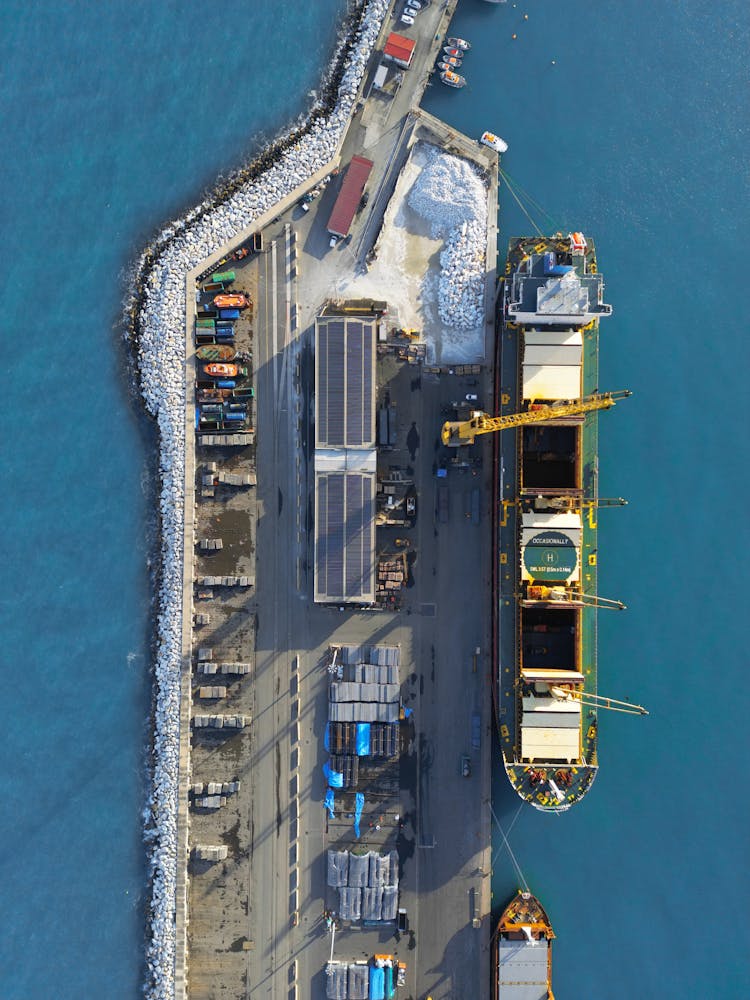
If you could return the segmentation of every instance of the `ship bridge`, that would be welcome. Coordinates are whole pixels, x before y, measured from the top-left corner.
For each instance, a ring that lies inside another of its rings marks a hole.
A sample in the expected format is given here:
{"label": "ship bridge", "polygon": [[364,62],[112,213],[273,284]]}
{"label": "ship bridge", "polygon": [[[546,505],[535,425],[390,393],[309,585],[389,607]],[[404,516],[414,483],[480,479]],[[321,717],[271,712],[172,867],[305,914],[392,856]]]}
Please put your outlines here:
{"label": "ship bridge", "polygon": [[551,250],[542,242],[538,251],[524,257],[511,277],[507,310],[509,319],[521,325],[547,325],[582,327],[603,316],[611,315],[613,307],[603,302],[604,282],[585,252],[575,252],[563,241]]}

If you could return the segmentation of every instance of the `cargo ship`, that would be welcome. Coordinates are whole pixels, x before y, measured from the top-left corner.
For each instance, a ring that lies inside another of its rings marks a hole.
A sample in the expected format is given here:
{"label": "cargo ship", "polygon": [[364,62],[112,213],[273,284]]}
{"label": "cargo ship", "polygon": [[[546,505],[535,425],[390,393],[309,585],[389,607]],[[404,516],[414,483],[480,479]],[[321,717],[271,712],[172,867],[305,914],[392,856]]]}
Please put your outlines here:
{"label": "cargo ship", "polygon": [[505,909],[498,923],[493,940],[492,954],[493,1000],[554,1000],[551,985],[552,940],[555,936],[546,913],[536,897],[530,893],[519,890],[516,896]]}
{"label": "cargo ship", "polygon": [[496,372],[496,414],[521,414],[550,404],[559,414],[568,402],[570,413],[516,427],[494,436],[495,542],[493,620],[495,663],[495,705],[506,774],[519,796],[542,811],[561,812],[582,798],[592,786],[597,769],[597,639],[597,562],[598,462],[598,409],[605,404],[594,402],[586,412],[574,402],[599,399],[599,323],[613,312],[603,299],[604,287],[592,241],[577,233],[566,236],[518,238],[511,240],[502,286]]}

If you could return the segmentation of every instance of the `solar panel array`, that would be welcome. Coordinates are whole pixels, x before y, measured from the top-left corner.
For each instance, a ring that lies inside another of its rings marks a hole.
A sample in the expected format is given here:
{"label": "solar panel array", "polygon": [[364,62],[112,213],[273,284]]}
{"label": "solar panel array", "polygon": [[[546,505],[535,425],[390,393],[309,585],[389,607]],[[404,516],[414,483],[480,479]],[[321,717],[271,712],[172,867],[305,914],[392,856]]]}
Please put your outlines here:
{"label": "solar panel array", "polygon": [[316,448],[372,448],[375,443],[374,359],[375,321],[358,318],[335,317],[318,319],[316,327]]}
{"label": "solar panel array", "polygon": [[374,602],[375,474],[345,472],[319,473],[315,476],[316,504],[316,551],[315,600]]}

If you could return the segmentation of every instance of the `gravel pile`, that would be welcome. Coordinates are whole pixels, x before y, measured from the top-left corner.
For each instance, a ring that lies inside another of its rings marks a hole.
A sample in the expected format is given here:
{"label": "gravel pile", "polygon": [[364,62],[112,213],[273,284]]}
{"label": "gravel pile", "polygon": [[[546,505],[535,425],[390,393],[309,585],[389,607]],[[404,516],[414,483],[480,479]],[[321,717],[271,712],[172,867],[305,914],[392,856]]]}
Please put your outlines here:
{"label": "gravel pile", "polygon": [[275,144],[187,216],[167,226],[137,264],[132,300],[126,306],[131,344],[147,410],[158,422],[160,437],[161,572],[158,599],[153,779],[146,833],[150,846],[152,894],[145,994],[151,1000],[175,996],[175,918],[177,869],[188,860],[177,856],[177,822],[179,755],[180,667],[181,663],[185,442],[185,275],[216,249],[233,238],[335,156],[350,117],[361,79],[388,6],[387,0],[366,0],[352,17],[320,100],[305,124]]}
{"label": "gravel pile", "polygon": [[440,319],[446,326],[472,330],[484,323],[484,283],[487,231],[487,192],[483,180],[469,161],[446,153],[433,146],[426,163],[408,197],[408,204],[415,212],[431,224],[433,238],[445,237],[445,244],[440,256],[441,271],[438,286],[438,312]]}

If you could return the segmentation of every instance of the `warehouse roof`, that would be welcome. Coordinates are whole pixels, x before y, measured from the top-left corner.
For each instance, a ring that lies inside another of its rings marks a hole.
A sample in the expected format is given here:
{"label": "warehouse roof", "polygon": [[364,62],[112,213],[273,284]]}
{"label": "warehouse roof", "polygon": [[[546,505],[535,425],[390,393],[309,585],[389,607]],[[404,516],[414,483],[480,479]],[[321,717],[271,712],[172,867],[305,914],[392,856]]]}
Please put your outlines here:
{"label": "warehouse roof", "polygon": [[316,448],[373,448],[375,444],[375,320],[370,318],[348,317],[319,317],[316,321],[315,389],[316,393]]}
{"label": "warehouse roof", "polygon": [[372,604],[375,599],[375,504],[376,476],[373,472],[325,471],[315,470],[315,531],[314,600],[320,603],[349,603]]}

